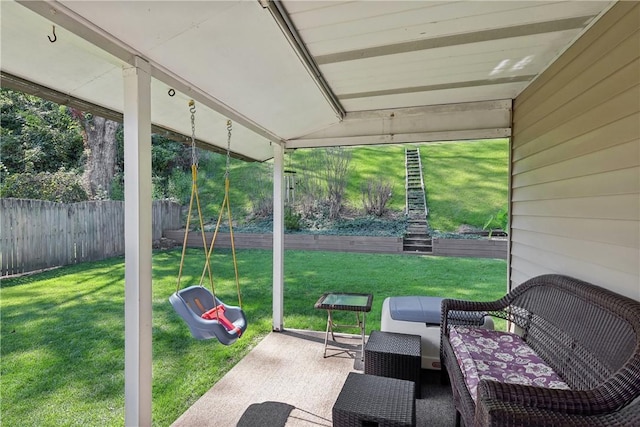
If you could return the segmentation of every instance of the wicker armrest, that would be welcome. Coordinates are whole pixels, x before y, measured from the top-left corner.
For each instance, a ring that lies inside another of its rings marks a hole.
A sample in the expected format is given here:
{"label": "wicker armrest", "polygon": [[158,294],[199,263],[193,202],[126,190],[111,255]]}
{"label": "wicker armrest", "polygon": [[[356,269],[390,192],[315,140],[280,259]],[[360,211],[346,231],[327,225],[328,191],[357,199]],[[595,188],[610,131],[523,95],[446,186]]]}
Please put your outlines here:
{"label": "wicker armrest", "polygon": [[592,415],[614,411],[620,405],[608,399],[599,389],[587,390],[574,390],[556,389],[498,382],[498,381],[481,380],[478,386],[476,403],[478,407],[485,406],[489,408],[495,408],[505,404],[519,409],[517,410],[526,411],[528,407],[533,411],[545,409],[545,410],[556,411],[566,414],[587,415]]}
{"label": "wicker armrest", "polygon": [[483,321],[477,322],[477,316],[474,318],[470,316],[469,319],[465,319],[465,313],[484,313],[491,311],[503,310],[508,304],[503,297],[501,300],[486,302],[478,302],[461,300],[447,299],[443,299],[441,305],[441,331],[442,335],[448,336],[448,329],[449,323],[452,319],[458,323],[472,324],[477,323],[478,327]]}

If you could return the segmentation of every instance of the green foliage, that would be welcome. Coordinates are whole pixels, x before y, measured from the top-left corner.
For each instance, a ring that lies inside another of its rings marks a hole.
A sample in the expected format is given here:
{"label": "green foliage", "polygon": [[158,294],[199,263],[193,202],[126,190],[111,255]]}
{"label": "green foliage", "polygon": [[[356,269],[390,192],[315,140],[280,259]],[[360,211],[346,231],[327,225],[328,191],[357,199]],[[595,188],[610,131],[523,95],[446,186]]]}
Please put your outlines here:
{"label": "green foliage", "polygon": [[44,172],[34,174],[28,173],[13,174],[7,177],[0,188],[0,197],[11,198],[39,199],[62,203],[70,203],[82,201],[89,199],[81,183],[80,176],[73,172],[58,171],[54,173]]}
{"label": "green foliage", "polygon": [[483,227],[483,230],[488,230],[486,229],[493,230],[495,227],[505,232],[508,232],[508,209],[506,205],[489,218]]}
{"label": "green foliage", "polygon": [[176,168],[171,173],[168,179],[166,197],[173,199],[184,205],[188,205],[191,192],[192,180],[191,171],[187,172]]}
{"label": "green foliage", "polygon": [[[2,397],[0,401],[3,426],[122,426],[124,421],[124,264],[121,257],[109,260],[76,265],[20,278],[2,280],[0,290],[0,370],[2,374]],[[286,327],[324,331],[327,313],[313,308],[315,302],[326,290],[373,293],[373,307],[367,315],[367,333],[380,329],[381,305],[387,296],[425,295],[486,301],[497,299],[506,293],[506,262],[501,260],[385,255],[311,251],[286,251],[285,266],[284,322]],[[272,301],[272,252],[268,250],[238,250],[238,257],[243,303],[249,326],[243,337],[232,346],[224,346],[212,340],[200,341],[193,339],[184,323],[173,310],[166,298],[175,291],[177,269],[180,262],[180,249],[153,254],[152,332],[153,358],[153,426],[168,426],[219,380],[265,336],[271,331]],[[223,301],[233,303],[237,298],[230,250],[219,249],[213,256],[213,269],[216,273],[216,292]],[[183,276],[185,287],[199,279],[204,261],[204,250],[188,249]],[[352,323],[353,313],[336,314],[338,323]]]}
{"label": "green foliage", "polygon": [[124,172],[117,172],[114,176],[111,186],[111,192],[110,196],[111,200],[119,200],[124,201]]}
{"label": "green foliage", "polygon": [[6,89],[0,89],[0,151],[2,155],[2,163],[6,174],[28,172],[32,173],[45,172],[55,172],[59,170],[75,170],[82,168],[83,150],[83,142],[80,124],[73,118],[68,108],[41,99],[37,97]]}
{"label": "green foliage", "polygon": [[[177,200],[183,203],[188,203],[190,193],[191,177],[191,152],[189,147],[181,143],[169,139],[161,135],[153,134],[152,139],[152,195],[153,199],[164,199],[169,198]],[[115,165],[116,172],[112,184],[110,198],[114,200],[123,200],[124,196],[124,140],[123,127],[120,127],[116,136],[118,147]],[[184,190],[184,174],[188,174],[188,189]]]}
{"label": "green foliage", "polygon": [[285,230],[295,231],[299,231],[302,227],[302,215],[296,212],[290,207],[285,210],[284,219]]}
{"label": "green foliage", "polygon": [[[27,172],[34,175],[40,172],[75,171],[80,175],[84,164],[84,152],[82,126],[80,122],[85,117],[81,111],[71,111],[66,107],[23,93],[6,89],[0,89],[0,152],[2,153],[0,165],[0,177],[4,180],[13,174]],[[182,187],[182,174],[175,171],[190,173],[191,156],[189,147],[160,135],[152,135],[152,160],[153,190],[155,198],[165,198],[177,193],[177,189]],[[116,137],[118,144],[115,165],[115,173],[111,194],[105,196],[118,200],[123,200],[124,153],[123,130],[121,126]],[[41,187],[31,191],[21,190],[21,194],[30,194],[35,198],[40,198]],[[24,182],[26,178],[14,178],[13,182]],[[179,182],[170,182],[174,177]]]}
{"label": "green foliage", "polygon": [[[191,176],[191,151],[190,147],[178,142],[169,139],[160,135],[152,135],[152,170],[154,193],[154,199],[173,198],[173,194],[177,188],[176,183],[172,183],[172,179],[183,180],[182,176],[176,175],[176,172],[187,173]],[[176,201],[184,197],[184,193],[177,193]],[[178,187],[183,183],[179,182]]]}
{"label": "green foliage", "polygon": [[331,234],[342,235],[357,235],[380,236],[393,236],[398,237],[405,234],[407,223],[406,218],[382,219],[376,216],[368,216],[347,220],[339,220],[334,223],[332,229]]}

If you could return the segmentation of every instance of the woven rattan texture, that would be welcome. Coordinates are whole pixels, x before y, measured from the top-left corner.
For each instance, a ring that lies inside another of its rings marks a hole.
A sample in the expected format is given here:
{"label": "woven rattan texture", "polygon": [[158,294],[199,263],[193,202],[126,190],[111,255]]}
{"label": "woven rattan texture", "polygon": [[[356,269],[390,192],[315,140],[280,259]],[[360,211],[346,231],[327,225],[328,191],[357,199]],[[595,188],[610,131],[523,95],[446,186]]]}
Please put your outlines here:
{"label": "woven rattan texture", "polygon": [[401,380],[351,372],[348,376],[333,408],[333,427],[360,427],[365,423],[375,423],[381,427],[394,427],[415,426],[415,384],[410,381]]}
{"label": "woven rattan texture", "polygon": [[415,382],[419,393],[421,367],[421,337],[416,335],[411,335],[377,331],[372,331],[365,347],[365,373],[374,375],[407,380]]}
{"label": "woven rattan texture", "polygon": [[[640,426],[640,302],[625,297],[577,279],[559,275],[545,275],[528,280],[498,301],[484,303],[443,299],[441,357],[452,385],[455,406],[467,426],[502,425],[589,425]],[[469,394],[447,337],[452,318],[460,312],[488,311],[493,316],[509,320],[527,343],[559,374],[573,390],[559,390],[482,380],[478,388],[477,409]]]}

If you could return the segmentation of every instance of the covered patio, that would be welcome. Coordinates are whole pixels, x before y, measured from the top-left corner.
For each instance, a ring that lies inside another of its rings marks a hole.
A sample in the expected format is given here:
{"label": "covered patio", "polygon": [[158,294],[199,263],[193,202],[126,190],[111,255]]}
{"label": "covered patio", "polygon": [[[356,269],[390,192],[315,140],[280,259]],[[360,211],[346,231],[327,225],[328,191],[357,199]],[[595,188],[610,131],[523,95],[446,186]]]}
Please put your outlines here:
{"label": "covered patio", "polygon": [[[339,335],[339,344],[334,344],[329,357],[323,359],[323,347],[324,333],[299,330],[287,330],[280,332],[272,332],[188,410],[171,425],[175,426],[214,425],[231,426],[245,427],[262,425],[279,426],[332,426],[332,408],[349,372],[361,372],[363,368],[355,369],[360,356],[358,336]],[[416,426],[452,426],[455,422],[455,411],[449,385],[441,384],[439,371],[423,370],[421,396],[416,402]]]}
{"label": "covered patio", "polygon": [[[151,425],[151,132],[159,132],[186,142],[191,132],[188,103],[193,98],[197,108],[199,146],[219,152],[226,147],[226,120],[234,121],[233,156],[249,161],[274,161],[273,294],[273,331],[284,331],[283,316],[284,262],[283,158],[286,149],[510,137],[509,230],[508,275],[505,279],[505,291],[539,274],[558,273],[574,276],[640,301],[640,5],[636,2],[509,2],[322,2],[260,0],[256,1],[90,1],[5,1],[1,2],[2,37],[1,64],[2,85],[125,123],[125,301],[125,425]],[[318,399],[318,417],[326,420],[326,403]]]}

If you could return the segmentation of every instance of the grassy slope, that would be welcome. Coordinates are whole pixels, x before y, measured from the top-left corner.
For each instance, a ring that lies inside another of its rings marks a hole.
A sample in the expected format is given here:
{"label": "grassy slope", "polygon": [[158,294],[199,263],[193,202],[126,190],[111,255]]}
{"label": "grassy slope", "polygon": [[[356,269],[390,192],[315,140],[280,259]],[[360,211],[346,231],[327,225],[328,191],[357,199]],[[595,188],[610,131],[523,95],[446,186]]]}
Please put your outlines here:
{"label": "grassy slope", "polygon": [[[2,394],[1,408],[3,425],[48,426],[122,425],[124,418],[124,303],[123,286],[124,267],[122,257],[105,261],[81,264],[18,279],[3,280],[0,291],[2,340],[0,366]],[[476,300],[492,300],[504,294],[506,285],[506,263],[496,260],[317,252],[287,251],[285,262],[285,325],[289,328],[325,329],[326,314],[312,308],[319,295],[328,290],[374,293],[374,305],[367,320],[368,331],[379,329],[381,305],[385,297],[392,295],[441,295]],[[159,426],[169,425],[219,379],[271,329],[271,251],[243,250],[238,253],[244,307],[250,326],[242,339],[232,346],[225,347],[214,341],[197,341],[191,338],[186,327],[173,311],[166,299],[175,289],[180,253],[176,250],[154,254],[153,262],[153,423]],[[220,250],[215,256],[214,267],[218,297],[231,304],[237,300],[229,251]],[[190,250],[186,261],[183,287],[202,272],[202,251]]]}
{"label": "grassy slope", "polygon": [[[488,219],[507,203],[508,140],[499,140],[419,144],[424,170],[424,176],[430,212],[430,224],[433,229],[449,232],[456,231],[460,224],[468,224],[481,228]],[[389,206],[391,210],[400,211],[404,210],[405,188],[404,150],[407,145],[386,145],[352,148],[346,148],[352,153],[351,170],[347,189],[346,204],[357,209],[362,209],[361,186],[369,180],[380,177],[393,183],[393,196]],[[252,201],[258,198],[260,194],[271,196],[271,163],[248,163],[231,159],[230,175],[231,187],[230,194],[234,218],[239,219],[250,210]],[[200,161],[199,184],[200,196],[206,220],[215,219],[223,197],[225,157],[214,154]],[[286,156],[285,166],[298,171],[298,176],[302,177],[305,163],[311,154],[311,150],[301,149]]]}
{"label": "grassy slope", "polygon": [[376,180],[380,179],[391,182],[393,186],[393,195],[388,206],[391,210],[403,211],[405,202],[405,189],[404,146],[394,145],[388,146],[362,147],[352,149],[352,167],[351,178],[347,190],[347,198],[352,205],[360,209],[362,208],[362,199],[361,186],[369,180]]}
{"label": "grassy slope", "polygon": [[429,221],[432,229],[442,231],[455,232],[462,223],[482,227],[488,219],[507,204],[508,177],[508,139],[496,140],[430,144],[419,147],[423,164],[425,185],[427,189],[427,201],[430,212]]}

